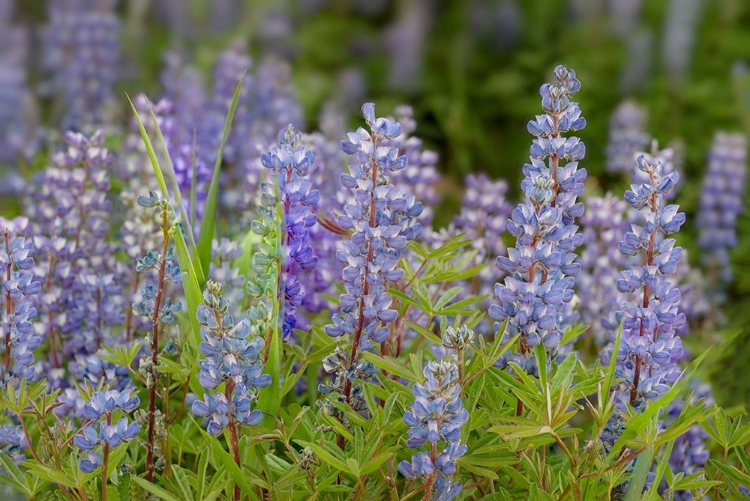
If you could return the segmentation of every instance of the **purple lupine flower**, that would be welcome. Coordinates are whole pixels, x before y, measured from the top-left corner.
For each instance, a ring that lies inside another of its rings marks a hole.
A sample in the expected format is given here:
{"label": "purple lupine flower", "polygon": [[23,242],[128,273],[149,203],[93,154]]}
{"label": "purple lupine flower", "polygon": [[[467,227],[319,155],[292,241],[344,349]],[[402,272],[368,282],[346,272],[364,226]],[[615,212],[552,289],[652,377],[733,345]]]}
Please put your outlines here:
{"label": "purple lupine flower", "polygon": [[418,88],[424,62],[424,56],[426,44],[434,15],[434,8],[432,2],[428,1],[406,3],[401,6],[394,21],[387,29],[384,34],[384,41],[389,54],[388,83],[390,89],[405,92],[411,92]]}
{"label": "purple lupine flower", "polygon": [[11,458],[16,464],[26,460],[23,450],[26,448],[26,441],[20,426],[2,425],[4,426],[0,426],[0,453],[4,454]]}
{"label": "purple lupine flower", "polygon": [[617,247],[624,256],[644,255],[643,262],[635,264],[623,272],[617,282],[617,290],[627,295],[628,301],[622,303],[616,318],[624,324],[619,354],[613,354],[610,347],[601,353],[606,364],[610,356],[616,356],[618,361],[618,375],[624,378],[624,386],[628,388],[630,405],[640,408],[648,400],[663,395],[679,375],[676,363],[682,355],[681,341],[674,333],[685,321],[684,314],[679,311],[680,291],[666,276],[674,274],[683,249],[675,246],[675,239],[666,237],[677,232],[685,221],[685,214],[678,212],[679,206],[664,204],[665,195],[673,189],[678,179],[677,172],[663,173],[661,162],[651,164],[646,156],[640,155],[637,161],[638,168],[650,178],[648,182],[633,186],[625,193],[625,200],[644,217],[641,224],[634,224]]}
{"label": "purple lupine flower", "polygon": [[455,461],[466,453],[469,447],[461,444],[461,428],[467,421],[469,417],[468,413],[462,406],[458,367],[450,357],[439,361],[430,361],[424,369],[425,384],[415,383],[412,389],[415,400],[410,412],[405,413],[404,420],[409,428],[407,445],[411,448],[419,448],[428,442],[429,452],[417,452],[410,461],[402,461],[398,467],[401,474],[410,479],[421,478],[426,487],[432,489],[430,493],[431,499],[449,500],[460,494],[462,487],[460,483],[451,481],[450,477],[456,473]]}
{"label": "purple lupine flower", "polygon": [[[559,65],[555,70],[556,84],[543,84],[540,91],[544,113],[528,123],[528,131],[535,136],[530,152],[531,163],[524,165],[525,178],[521,185],[527,199],[514,209],[511,220],[507,222],[508,231],[516,238],[516,246],[507,250],[509,255],[497,257],[497,266],[508,274],[503,283],[496,283],[495,292],[500,304],[493,304],[489,310],[490,317],[499,322],[508,319],[508,326],[503,335],[507,340],[520,333],[520,352],[515,358],[519,366],[532,373],[536,371],[534,356],[529,358],[532,348],[542,343],[551,354],[557,354],[569,309],[566,305],[574,298],[573,286],[581,265],[575,262],[575,250],[583,241],[574,222],[583,212],[583,204],[576,201],[583,189],[586,171],[578,168],[578,161],[585,155],[585,145],[576,137],[563,137],[564,133],[580,130],[586,125],[578,106],[569,96],[578,92],[580,84],[572,70]],[[508,354],[499,364],[505,366],[512,355]]]}
{"label": "purple lupine flower", "polygon": [[288,341],[297,325],[297,313],[306,293],[296,275],[301,271],[309,271],[316,267],[318,260],[311,246],[309,228],[315,224],[316,218],[311,209],[319,200],[319,192],[313,188],[308,178],[309,171],[315,160],[311,151],[299,144],[301,136],[291,125],[278,133],[278,145],[261,157],[262,166],[272,171],[271,177],[275,182],[263,184],[261,203],[265,206],[273,206],[280,203],[284,220],[281,238],[281,244],[286,254],[283,258],[284,264],[279,272],[280,300],[283,296],[283,316],[282,339]]}
{"label": "purple lupine flower", "polygon": [[662,42],[662,61],[667,73],[676,84],[681,83],[684,79],[690,64],[692,48],[696,37],[696,31],[702,8],[703,0],[670,0],[668,10],[665,17],[664,34]]}
{"label": "purple lupine flower", "polygon": [[408,242],[420,236],[422,227],[416,219],[423,211],[422,204],[389,183],[391,174],[406,167],[407,160],[397,149],[384,145],[385,141],[391,140],[401,135],[402,127],[399,123],[386,118],[376,118],[373,103],[366,103],[362,109],[369,131],[362,128],[348,134],[348,141],[343,141],[342,148],[350,156],[349,173],[341,175],[341,185],[354,193],[353,201],[346,205],[337,223],[343,230],[352,232],[350,240],[343,243],[336,256],[339,262],[345,265],[342,275],[346,292],[340,296],[340,311],[332,316],[333,323],[325,326],[325,332],[332,337],[352,336],[350,355],[346,345],[341,345],[323,362],[327,372],[336,372],[333,384],[320,386],[324,395],[334,390],[341,392],[346,402],[356,409],[361,405],[352,402],[353,379],[371,379],[375,371],[371,364],[358,360],[358,351],[370,349],[373,343],[384,343],[391,333],[387,325],[397,319],[397,311],[391,308],[392,299],[387,293],[387,286],[400,282],[405,272],[399,268],[399,259]]}
{"label": "purple lupine flower", "polygon": [[[706,447],[709,439],[708,433],[699,425],[693,425],[684,433],[676,438],[669,459],[670,470],[675,474],[681,473],[687,476],[703,470],[711,455]],[[680,416],[685,406],[695,407],[701,398],[700,405],[703,407],[713,405],[710,386],[706,384],[701,384],[694,387],[694,392],[689,403],[681,399],[673,401],[667,409],[663,426],[668,427]],[[691,501],[695,499],[689,491],[674,491],[674,501]]]}
{"label": "purple lupine flower", "polygon": [[647,117],[644,109],[631,100],[626,100],[617,107],[610,120],[609,140],[606,152],[607,156],[606,168],[608,172],[617,173],[628,173],[633,171],[633,164],[638,153],[645,150],[649,142],[649,136],[645,131]]}
{"label": "purple lupine flower", "polygon": [[96,391],[84,407],[83,416],[92,423],[84,426],[79,434],[75,435],[73,442],[79,449],[86,452],[87,457],[80,460],[79,465],[82,472],[91,473],[102,465],[102,454],[106,455],[114,448],[137,437],[140,431],[140,425],[136,422],[129,423],[128,418],[123,416],[116,423],[112,424],[112,418],[115,412],[129,413],[138,408],[140,401],[137,395],[132,395],[130,389],[122,392],[114,390]]}
{"label": "purple lupine flower", "polygon": [[303,300],[303,305],[308,312],[315,313],[325,309],[333,310],[336,304],[325,296],[334,296],[332,285],[340,278],[341,266],[335,256],[342,232],[333,221],[333,214],[341,213],[346,202],[346,195],[340,188],[338,181],[345,168],[346,154],[342,151],[340,138],[344,135],[344,118],[333,102],[329,102],[324,107],[319,120],[319,130],[302,136],[301,143],[313,153],[314,161],[310,168],[309,178],[320,194],[319,201],[313,208],[319,223],[309,228],[310,238],[314,245],[314,249],[318,259],[318,264],[312,271],[301,274],[299,278],[307,292]]}
{"label": "purple lupine flower", "polygon": [[584,239],[584,248],[581,254],[581,272],[576,278],[576,288],[578,292],[581,321],[589,327],[591,336],[596,344],[602,346],[609,342],[613,341],[619,326],[614,317],[614,312],[624,298],[617,289],[616,282],[620,275],[620,271],[627,263],[627,259],[617,250],[617,245],[623,238],[629,226],[626,216],[627,203],[610,193],[604,197],[591,197],[586,200],[586,210],[580,220]]}
{"label": "purple lupine flower", "polygon": [[[223,129],[225,120],[230,108],[236,88],[244,72],[251,68],[252,60],[247,51],[246,43],[241,40],[237,40],[226,50],[219,54],[213,72],[214,83],[211,110],[208,120],[212,122],[209,126],[216,142],[217,148]],[[238,162],[243,151],[243,146],[248,140],[252,121],[250,105],[252,98],[252,80],[246,75],[237,105],[232,127],[227,138],[224,151],[224,160],[232,166]]]}
{"label": "purple lupine flower", "polygon": [[67,147],[53,155],[54,167],[47,168],[36,177],[34,189],[29,193],[25,210],[32,223],[35,245],[38,250],[38,261],[34,271],[43,284],[43,289],[36,303],[40,316],[40,332],[45,335],[50,346],[50,362],[54,368],[62,367],[61,353],[72,359],[77,354],[92,355],[105,343],[110,343],[119,333],[113,329],[123,323],[125,304],[122,288],[127,272],[126,267],[116,259],[118,246],[105,240],[110,231],[109,218],[112,206],[107,196],[110,185],[107,171],[114,159],[104,146],[104,135],[100,130],[89,138],[77,133],[66,133]]}
{"label": "purple lupine flower", "polygon": [[48,15],[49,23],[45,30],[44,43],[45,67],[50,72],[56,97],[61,99],[56,105],[62,114],[62,124],[65,129],[78,129],[107,123],[106,111],[113,108],[114,93],[113,88],[119,72],[119,40],[120,22],[114,11],[116,2],[111,0],[105,0],[94,3],[70,0],[50,1]]}
{"label": "purple lupine flower", "polygon": [[393,173],[391,180],[394,185],[417,199],[424,204],[424,209],[420,219],[423,229],[429,228],[432,222],[433,214],[433,208],[439,203],[440,198],[436,188],[441,176],[436,168],[438,154],[431,150],[423,149],[423,144],[421,139],[413,135],[416,128],[416,122],[413,117],[413,109],[407,105],[400,105],[395,108],[395,118],[402,126],[402,133],[397,137],[384,143],[393,148],[398,148],[400,155],[406,156],[407,160],[406,166],[402,169]]}
{"label": "purple lupine flower", "polygon": [[[478,266],[506,253],[506,247],[502,237],[505,233],[513,208],[506,198],[508,187],[506,180],[492,180],[484,174],[470,174],[465,179],[465,189],[460,213],[454,217],[452,224],[447,231],[449,235],[464,233],[466,238],[471,240],[471,248],[476,251],[476,258],[471,262],[471,266]],[[505,272],[496,266],[488,266],[480,271],[475,282],[469,283],[466,291],[470,294],[491,296],[494,285],[505,277]],[[488,308],[491,300],[487,299],[484,303]]]}
{"label": "purple lupine flower", "polygon": [[[665,200],[673,200],[682,187],[684,180],[682,169],[682,164],[684,160],[684,156],[681,151],[683,148],[682,143],[678,140],[671,141],[667,148],[659,150],[657,141],[652,139],[650,152],[638,152],[633,158],[634,162],[638,156],[643,155],[647,163],[652,164],[660,163],[662,167],[662,176],[674,172],[678,175],[673,189],[664,194]],[[649,182],[649,175],[640,170],[631,168],[630,173],[631,183],[638,184]]]}
{"label": "purple lupine flower", "polygon": [[[747,147],[745,135],[737,134],[716,133],[711,151],[708,156],[709,163],[702,186],[697,221],[699,232],[698,244],[702,251],[702,258],[712,273],[719,275],[713,281],[730,282],[732,277],[729,253],[737,244],[736,228],[738,216],[742,210],[747,173]],[[720,285],[716,282],[713,287]]]}
{"label": "purple lupine flower", "polygon": [[[12,10],[12,2],[7,2],[6,13],[0,14],[0,163],[14,165],[21,157],[30,161],[38,145],[35,137],[36,117],[31,89],[28,85],[27,65],[31,38],[29,32],[25,27],[12,25],[9,18]],[[0,181],[0,194],[14,194],[12,188],[20,183],[10,183],[13,178],[4,176]]]}
{"label": "purple lupine flower", "polygon": [[2,348],[3,358],[0,367],[0,381],[15,386],[23,379],[31,380],[35,373],[33,366],[34,360],[34,351],[42,344],[42,337],[36,333],[33,323],[37,313],[32,296],[38,296],[41,291],[41,285],[33,273],[35,247],[32,242],[22,235],[28,222],[22,217],[10,221],[0,218],[0,295],[3,299],[0,311],[0,334],[2,338]]}
{"label": "purple lupine flower", "polygon": [[[252,410],[251,405],[255,400],[257,390],[270,384],[270,376],[261,373],[263,368],[260,358],[265,343],[261,337],[250,337],[251,328],[247,318],[237,323],[229,312],[230,304],[223,294],[223,287],[210,279],[203,294],[203,303],[199,306],[197,314],[202,340],[199,349],[204,358],[199,363],[199,383],[207,390],[204,400],[195,400],[192,404],[192,410],[195,415],[206,418],[208,432],[215,436],[232,423],[257,424],[262,420],[262,413],[258,410]],[[224,392],[213,391],[222,383],[226,383]]]}

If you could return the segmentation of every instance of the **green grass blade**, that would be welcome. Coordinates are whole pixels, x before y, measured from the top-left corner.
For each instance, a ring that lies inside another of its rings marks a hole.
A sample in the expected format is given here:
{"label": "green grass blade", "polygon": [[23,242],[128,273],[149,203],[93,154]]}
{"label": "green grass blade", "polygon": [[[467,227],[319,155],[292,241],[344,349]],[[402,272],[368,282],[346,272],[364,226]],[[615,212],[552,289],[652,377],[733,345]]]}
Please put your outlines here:
{"label": "green grass blade", "polygon": [[276,271],[278,277],[276,281],[277,287],[271,299],[272,303],[272,313],[270,339],[270,344],[267,358],[265,362],[265,373],[271,375],[271,383],[259,397],[259,407],[265,414],[264,425],[272,429],[275,425],[275,420],[271,416],[277,416],[282,397],[281,378],[282,373],[281,360],[282,343],[281,336],[282,331],[281,326],[283,319],[283,289],[283,277],[280,276],[285,258],[286,250],[283,245],[283,235],[286,231],[284,213],[281,207],[278,183],[276,187],[276,207],[275,222],[278,232],[276,243]]}
{"label": "green grass blade", "polygon": [[174,230],[174,234],[175,248],[180,266],[182,277],[183,288],[187,304],[189,320],[193,336],[189,336],[190,343],[196,354],[200,343],[200,325],[197,319],[197,310],[202,300],[202,289],[196,275],[183,233],[177,225]]}
{"label": "green grass blade", "polygon": [[[205,281],[205,275],[204,270],[208,270],[208,263],[204,267],[198,257],[197,247],[195,242],[193,229],[182,199],[181,191],[177,182],[172,161],[162,132],[156,116],[150,103],[149,104],[149,110],[155,131],[163,149],[166,169],[163,169],[169,179],[174,194],[175,204],[179,210],[181,220],[185,226],[189,251],[189,255],[193,263],[193,268],[199,283],[204,285]],[[210,258],[210,248],[209,250],[209,260]]]}
{"label": "green grass blade", "polygon": [[129,96],[127,96],[139,128],[140,133],[145,146],[160,188],[164,197],[169,199],[169,194],[164,176],[157,157],[150,139],[146,131],[138,112]]}
{"label": "green grass blade", "polygon": [[644,452],[640,454],[636,460],[632,477],[625,497],[625,501],[638,501],[642,499],[643,491],[653,460],[654,452],[652,448],[648,447]]}
{"label": "green grass blade", "polygon": [[196,132],[194,129],[193,134],[193,140],[191,160],[191,188],[190,193],[191,221],[196,221],[197,194],[197,156],[196,145],[197,141],[196,136]]}
{"label": "green grass blade", "polygon": [[219,148],[217,154],[216,160],[205,206],[198,242],[198,252],[199,260],[203,269],[208,269],[210,261],[215,228],[220,171],[222,160],[223,152],[228,135],[234,116],[245,77],[244,71],[235,90],[235,91],[225,123]]}

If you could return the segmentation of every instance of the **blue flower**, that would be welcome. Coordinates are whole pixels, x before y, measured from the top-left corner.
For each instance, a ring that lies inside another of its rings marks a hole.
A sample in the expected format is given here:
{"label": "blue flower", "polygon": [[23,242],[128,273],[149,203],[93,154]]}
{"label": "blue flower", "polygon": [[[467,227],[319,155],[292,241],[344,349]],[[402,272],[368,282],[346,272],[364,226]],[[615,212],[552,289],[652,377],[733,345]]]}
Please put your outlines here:
{"label": "blue flower", "polygon": [[665,172],[657,154],[639,156],[636,163],[638,168],[649,181],[634,186],[625,194],[625,200],[641,214],[641,223],[632,225],[631,230],[624,235],[619,245],[620,252],[629,258],[642,255],[630,268],[623,271],[616,283],[617,290],[626,295],[615,317],[618,322],[622,321],[623,329],[619,354],[613,354],[611,345],[601,353],[606,364],[613,355],[617,357],[619,370],[628,383],[628,400],[633,407],[641,408],[645,402],[663,395],[680,374],[677,362],[683,354],[680,338],[675,333],[685,322],[685,316],[680,307],[681,292],[668,277],[677,271],[677,265],[682,256],[682,249],[675,246],[675,240],[666,236],[678,231],[685,221],[685,216],[676,205],[666,205],[663,201],[679,180],[678,172]]}
{"label": "blue flower", "polygon": [[388,325],[396,320],[397,312],[391,308],[392,300],[387,293],[388,285],[400,282],[404,273],[399,266],[399,260],[408,241],[421,236],[421,224],[415,220],[423,211],[422,204],[392,185],[389,177],[406,166],[407,158],[387,143],[402,134],[402,127],[398,122],[385,118],[376,118],[373,103],[367,103],[361,108],[370,131],[363,128],[347,134],[348,140],[342,143],[343,150],[350,156],[348,173],[340,175],[341,185],[351,191],[351,199],[338,219],[338,224],[343,230],[351,232],[350,240],[343,243],[335,255],[344,268],[342,274],[345,293],[340,295],[340,311],[332,316],[332,323],[325,327],[325,332],[332,337],[352,336],[351,355],[344,355],[347,350],[340,347],[323,366],[337,371],[332,385],[324,385],[323,392],[339,391],[346,402],[354,408],[364,408],[364,402],[352,403],[353,377],[375,373],[358,362],[358,351],[372,348],[372,342],[381,343],[387,340],[390,333]]}
{"label": "blue flower", "polygon": [[[261,200],[264,206],[271,207],[279,203],[282,209],[284,220],[284,228],[281,238],[281,242],[286,254],[282,268],[279,272],[281,277],[279,294],[283,301],[283,317],[282,336],[284,340],[289,340],[298,322],[298,310],[302,303],[306,293],[299,280],[300,272],[313,270],[317,266],[318,260],[311,245],[310,236],[310,228],[316,223],[316,218],[311,209],[319,200],[319,192],[313,189],[309,177],[309,172],[316,159],[311,151],[300,145],[301,136],[291,125],[278,133],[278,146],[273,148],[261,157],[261,164],[272,172],[271,177],[275,183],[262,183]],[[277,201],[276,189],[281,200]]]}
{"label": "blue flower", "polygon": [[[223,286],[209,279],[203,295],[203,303],[198,307],[197,318],[201,328],[202,341],[199,347],[201,353],[205,358],[199,361],[199,382],[207,390],[203,401],[195,400],[192,404],[192,411],[197,416],[207,418],[207,431],[213,435],[217,435],[231,423],[230,419],[243,424],[257,425],[262,420],[262,412],[252,409],[251,404],[256,400],[256,391],[271,384],[270,376],[262,373],[263,366],[260,360],[264,344],[260,337],[251,337],[251,328],[247,318],[237,323],[229,312],[230,304],[223,294]],[[225,383],[225,392],[213,392],[221,383]]]}
{"label": "blue flower", "polygon": [[[425,382],[413,384],[412,391],[415,399],[410,412],[405,413],[404,421],[409,427],[407,445],[411,448],[418,448],[426,443],[430,443],[430,452],[419,451],[413,456],[411,462],[403,461],[399,464],[399,471],[408,478],[422,478],[425,483],[432,479],[432,499],[452,499],[461,492],[461,484],[451,482],[450,477],[456,473],[455,461],[467,452],[467,446],[460,444],[461,437],[460,430],[469,418],[468,412],[462,407],[458,368],[451,358],[440,361],[430,361],[424,370]],[[442,451],[438,454],[438,444],[441,444]]]}
{"label": "blue flower", "polygon": [[580,89],[580,84],[572,70],[559,66],[555,70],[556,83],[543,85],[540,90],[544,113],[528,123],[527,129],[535,137],[530,148],[530,163],[523,165],[525,177],[521,184],[526,200],[517,206],[507,224],[507,231],[516,238],[516,246],[497,258],[497,267],[507,275],[503,282],[495,285],[495,296],[500,302],[489,307],[489,316],[498,322],[509,321],[503,336],[508,339],[520,334],[520,354],[508,353],[498,364],[503,367],[512,359],[528,370],[535,370],[535,364],[529,356],[533,347],[542,344],[553,357],[557,355],[562,337],[562,329],[576,318],[570,303],[573,298],[574,277],[580,270],[575,251],[584,239],[577,231],[575,220],[583,214],[583,204],[576,200],[582,192],[586,171],[577,167],[585,152],[585,147],[577,137],[564,137],[563,134],[582,129],[586,123],[577,104],[569,98]]}

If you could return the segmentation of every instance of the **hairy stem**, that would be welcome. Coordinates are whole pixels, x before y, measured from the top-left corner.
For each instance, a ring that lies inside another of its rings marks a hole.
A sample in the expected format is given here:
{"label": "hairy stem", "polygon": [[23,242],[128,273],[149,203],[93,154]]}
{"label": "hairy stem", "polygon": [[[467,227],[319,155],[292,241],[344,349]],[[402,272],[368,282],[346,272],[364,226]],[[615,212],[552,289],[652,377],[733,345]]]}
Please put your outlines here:
{"label": "hairy stem", "polygon": [[[8,323],[7,331],[5,334],[5,368],[4,373],[8,374],[10,370],[11,358],[11,340],[13,309],[13,303],[9,291],[5,291],[5,298],[6,316]],[[10,236],[8,228],[5,228],[4,233],[7,254],[10,259],[11,255],[10,246]],[[6,269],[6,281],[11,281],[12,266],[11,262],[8,262]]]}
{"label": "hairy stem", "polygon": [[158,364],[159,330],[159,314],[164,293],[167,263],[167,256],[169,240],[168,213],[168,208],[166,204],[162,208],[162,227],[163,239],[162,252],[159,265],[158,285],[152,317],[152,322],[151,371],[151,377],[149,381],[149,389],[148,423],[146,451],[146,479],[150,482],[153,478],[155,467],[153,459],[154,453],[155,432],[156,398],[157,394],[156,389],[156,368]]}
{"label": "hairy stem", "polygon": [[[236,425],[232,412],[231,404],[232,400],[232,395],[235,385],[233,380],[229,379],[226,383],[225,390],[225,394],[226,398],[229,403],[229,409],[228,418],[229,422],[228,427],[230,438],[230,445],[232,456],[237,466],[241,468],[241,463]],[[240,486],[235,483],[234,486],[233,497],[233,501],[239,501],[241,495]]]}
{"label": "hairy stem", "polygon": [[[101,501],[107,501],[107,475],[109,454],[110,450],[109,443],[105,441],[103,451],[103,456],[101,472],[101,486],[102,492],[101,497]],[[111,424],[111,414],[107,412],[107,425],[110,426]]]}
{"label": "hairy stem", "polygon": [[[630,404],[634,405],[637,399],[640,376],[642,365],[642,357],[637,354],[634,372],[633,382],[630,393]],[[655,227],[649,238],[649,243],[647,251],[647,264],[652,267],[654,259],[654,248],[657,228]],[[645,311],[649,307],[650,289],[648,285],[643,284],[643,295],[642,306]],[[655,191],[651,196],[650,210],[653,213],[657,212],[657,194]],[[641,319],[639,333],[639,337],[645,336],[645,327],[643,323],[643,319]],[[655,180],[653,171],[649,172],[651,185],[655,185]],[[656,335],[656,329],[653,334]]]}
{"label": "hairy stem", "polygon": [[[369,273],[369,265],[372,261],[374,256],[374,249],[372,245],[371,238],[367,238],[368,255],[364,265],[363,279],[364,283],[360,297],[359,313],[357,325],[354,333],[350,358],[349,363],[351,367],[356,363],[362,334],[364,327],[364,301],[370,290],[370,285],[366,278]],[[371,173],[372,191],[370,192],[369,217],[369,228],[375,228],[376,224],[375,195],[374,191],[377,184],[378,168],[378,164],[374,156],[371,158],[372,166]],[[351,400],[352,382],[348,379],[344,382],[343,395],[347,404],[350,404]],[[345,438],[339,434],[337,441],[340,448],[343,449],[345,444]],[[373,152],[378,148],[376,142],[373,138]]]}

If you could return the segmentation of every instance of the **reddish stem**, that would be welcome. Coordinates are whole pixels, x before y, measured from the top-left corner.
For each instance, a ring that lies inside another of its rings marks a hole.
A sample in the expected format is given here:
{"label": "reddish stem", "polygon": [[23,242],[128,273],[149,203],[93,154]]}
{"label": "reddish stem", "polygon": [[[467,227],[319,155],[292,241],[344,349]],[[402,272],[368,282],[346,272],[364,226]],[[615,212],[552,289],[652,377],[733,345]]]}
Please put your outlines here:
{"label": "reddish stem", "polygon": [[[366,296],[369,295],[370,285],[366,278],[369,273],[369,265],[372,261],[374,256],[374,249],[371,244],[371,239],[367,239],[368,254],[364,266],[364,272],[363,276],[364,283],[360,297],[360,303],[358,320],[353,339],[350,360],[350,367],[356,363],[362,334],[364,326],[364,301]],[[376,224],[375,196],[374,191],[377,184],[378,164],[374,156],[371,157],[372,167],[371,179],[372,189],[370,193],[369,218],[369,224],[370,228],[375,228]],[[348,379],[344,382],[343,395],[347,404],[350,404],[351,400],[352,382]],[[345,443],[345,438],[339,434],[337,441],[339,447],[343,450]],[[373,139],[373,148],[376,149],[375,141]]]}
{"label": "reddish stem", "polygon": [[[105,441],[103,451],[103,457],[101,473],[101,487],[102,491],[101,500],[103,501],[107,501],[107,476],[109,453],[110,451],[109,447],[109,443]],[[107,426],[111,426],[111,414],[107,412]]]}
{"label": "reddish stem", "polygon": [[[5,295],[6,317],[8,320],[8,328],[5,337],[5,374],[8,374],[10,370],[11,358],[11,335],[13,320],[13,303],[11,299],[10,292],[6,291]],[[10,259],[11,255],[10,246],[10,238],[9,229],[5,227],[4,234],[7,254]],[[8,262],[6,269],[6,280],[11,281],[12,263]]]}
{"label": "reddish stem", "polygon": [[[642,357],[637,354],[634,372],[633,383],[630,393],[630,404],[634,405],[637,398],[637,393],[642,365]],[[649,243],[647,251],[647,265],[653,266],[655,240],[657,229],[655,227],[649,238]],[[642,306],[644,310],[649,306],[650,287],[644,283],[643,290],[643,295]],[[650,208],[652,213],[657,212],[657,195],[655,191],[651,196],[651,201]],[[641,318],[639,337],[645,336],[645,327]],[[651,185],[655,185],[655,181],[653,171],[649,172]],[[654,336],[657,334],[654,331]]]}
{"label": "reddish stem", "polygon": [[148,425],[146,450],[146,479],[150,482],[153,478],[155,467],[153,459],[154,452],[155,432],[156,394],[157,379],[156,370],[158,363],[159,316],[162,298],[164,294],[169,239],[168,216],[168,209],[165,205],[162,209],[162,230],[164,239],[163,243],[158,276],[158,288],[155,297],[154,311],[152,317],[152,322],[151,371],[151,378],[149,390]]}
{"label": "reddish stem", "polygon": [[[235,386],[234,381],[230,379],[226,381],[225,394],[226,398],[229,403],[228,422],[229,420],[228,427],[230,438],[230,446],[233,458],[237,466],[241,468],[241,461],[239,451],[238,439],[236,425],[232,412],[231,401],[232,403],[232,393]],[[235,483],[234,486],[233,497],[233,501],[239,501],[241,495],[240,486]]]}

